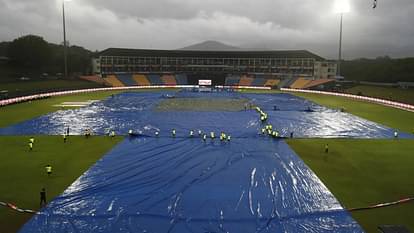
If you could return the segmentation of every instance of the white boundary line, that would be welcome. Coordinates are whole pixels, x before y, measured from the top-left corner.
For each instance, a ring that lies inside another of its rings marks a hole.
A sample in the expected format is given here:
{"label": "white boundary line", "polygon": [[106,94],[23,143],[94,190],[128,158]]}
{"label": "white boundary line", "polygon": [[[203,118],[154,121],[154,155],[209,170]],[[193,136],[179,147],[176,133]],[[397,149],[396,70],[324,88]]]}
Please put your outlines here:
{"label": "white boundary line", "polygon": [[414,112],[414,107],[413,105],[392,101],[376,98],[363,96],[348,94],[332,92],[322,91],[308,90],[298,89],[283,88],[279,89],[282,91],[295,92],[304,93],[319,94],[335,96],[345,97],[353,99],[366,101],[375,103],[387,106],[404,110],[412,112]]}

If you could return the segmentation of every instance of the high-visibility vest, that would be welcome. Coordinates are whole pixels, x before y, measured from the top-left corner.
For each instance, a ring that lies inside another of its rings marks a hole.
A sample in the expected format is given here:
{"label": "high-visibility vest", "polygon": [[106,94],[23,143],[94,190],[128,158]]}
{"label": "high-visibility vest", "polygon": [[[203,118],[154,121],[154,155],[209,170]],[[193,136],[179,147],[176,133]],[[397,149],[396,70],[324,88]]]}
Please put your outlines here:
{"label": "high-visibility vest", "polygon": [[47,166],[46,168],[46,172],[51,173],[52,171],[52,167],[51,166]]}

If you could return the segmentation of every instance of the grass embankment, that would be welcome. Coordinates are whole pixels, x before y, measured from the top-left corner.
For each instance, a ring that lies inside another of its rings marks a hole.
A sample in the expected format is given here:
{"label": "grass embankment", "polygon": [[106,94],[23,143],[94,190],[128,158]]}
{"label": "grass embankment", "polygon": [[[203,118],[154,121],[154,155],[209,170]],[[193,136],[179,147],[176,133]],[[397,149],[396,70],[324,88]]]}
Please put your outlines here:
{"label": "grass embankment", "polygon": [[46,99],[32,101],[3,107],[0,108],[0,127],[3,127],[36,117],[62,109],[52,106],[64,102],[72,102],[92,100],[98,100],[106,98],[111,95],[120,92],[112,91],[106,91],[104,92],[97,92],[80,94],[60,96],[58,97],[53,97]]}
{"label": "grass embankment", "polygon": [[345,108],[347,112],[366,119],[385,125],[389,127],[401,130],[410,133],[414,133],[414,113],[389,107],[362,101],[355,100],[343,97],[321,95],[319,94],[293,93],[298,96],[303,97],[321,105],[326,106],[330,108]]}
{"label": "grass embankment", "polygon": [[375,86],[359,85],[346,90],[347,93],[354,94],[361,94],[365,96],[367,96],[385,99],[401,102],[410,104],[414,104],[414,89],[403,89],[395,87],[383,87]]}
{"label": "grass embankment", "polygon": [[47,92],[65,90],[82,89],[91,88],[104,87],[101,85],[96,83],[90,82],[83,80],[40,80],[36,81],[22,81],[14,82],[0,83],[0,91],[5,90],[9,91],[9,96],[17,96],[34,94],[43,92]]}
{"label": "grass embankment", "polygon": [[[412,169],[414,162],[413,152],[414,140],[358,140],[328,139],[302,139],[300,140],[288,140],[288,143],[294,150],[316,174],[346,208],[370,206],[368,205],[398,200],[405,197],[414,196],[414,169]],[[402,205],[378,209],[353,212],[352,215],[367,232],[377,232],[377,225],[400,224],[407,226],[414,233],[414,202]],[[327,142],[329,146],[329,154],[324,153],[324,146]]]}
{"label": "grass embankment", "polygon": [[[88,139],[78,136],[70,136],[67,143],[63,143],[63,138],[56,136],[36,136],[35,139],[34,151],[28,152],[28,144],[29,136],[0,136],[0,162],[0,200],[4,202],[10,202],[15,204],[22,208],[38,210],[40,198],[39,191],[44,187],[46,188],[48,201],[60,194],[92,165],[123,138],[117,137],[113,139],[106,137],[92,137]],[[19,213],[0,206],[0,232],[16,232],[33,214]],[[47,164],[53,165],[53,173],[51,177],[48,177],[45,170]]]}

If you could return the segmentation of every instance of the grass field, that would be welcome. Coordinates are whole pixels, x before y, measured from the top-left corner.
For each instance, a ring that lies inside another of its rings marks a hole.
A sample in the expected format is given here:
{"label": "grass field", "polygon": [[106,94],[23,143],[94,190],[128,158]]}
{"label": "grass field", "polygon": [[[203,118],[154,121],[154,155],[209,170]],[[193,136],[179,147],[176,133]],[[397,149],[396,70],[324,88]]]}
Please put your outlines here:
{"label": "grass field", "polygon": [[[113,139],[106,137],[92,137],[88,139],[78,136],[73,136],[69,137],[68,142],[64,144],[62,137],[50,136],[36,136],[34,150],[30,153],[27,146],[29,138],[28,136],[22,136],[16,137],[10,136],[0,136],[0,146],[1,150],[0,157],[0,169],[1,173],[0,180],[1,184],[0,189],[0,200],[13,203],[22,208],[32,209],[36,210],[39,209],[39,193],[42,187],[45,187],[47,191],[47,197],[49,201],[54,197],[60,194],[92,165],[122,139],[120,136]],[[33,214],[26,214],[18,213],[0,206],[0,233],[16,232]],[[47,177],[44,167],[48,164],[52,165],[53,169],[53,173],[51,177]]]}
{"label": "grass field", "polygon": [[414,113],[389,107],[384,106],[377,104],[354,100],[344,97],[328,96],[316,94],[299,93],[295,93],[295,95],[306,98],[315,102],[322,105],[332,108],[339,108],[344,107],[346,111],[357,116],[394,128],[410,133],[414,133]]}
{"label": "grass field", "polygon": [[[288,140],[288,143],[333,193],[346,208],[368,206],[373,204],[398,200],[405,197],[414,196],[414,171],[413,167],[414,161],[413,153],[414,149],[414,140],[367,140],[304,139],[300,140]],[[383,224],[401,224],[407,226],[414,233],[414,202],[404,205],[379,209],[355,212],[351,214],[367,232],[377,232],[376,227]],[[324,146],[327,142],[329,146],[329,154],[324,153]]]}
{"label": "grass field", "polygon": [[366,86],[368,85],[360,85],[346,90],[347,93],[354,94],[358,94],[360,93],[365,96],[375,97],[380,98],[397,101],[410,104],[414,104],[414,89],[405,89],[390,87]]}

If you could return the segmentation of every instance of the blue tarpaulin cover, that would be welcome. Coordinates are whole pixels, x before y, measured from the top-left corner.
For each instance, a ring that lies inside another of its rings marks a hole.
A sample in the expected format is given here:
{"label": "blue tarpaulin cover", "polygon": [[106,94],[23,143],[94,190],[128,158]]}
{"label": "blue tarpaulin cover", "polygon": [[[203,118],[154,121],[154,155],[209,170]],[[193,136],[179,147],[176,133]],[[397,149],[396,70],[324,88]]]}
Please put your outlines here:
{"label": "blue tarpaulin cover", "polygon": [[[29,135],[36,134],[59,135],[65,132],[66,127],[70,127],[71,134],[82,134],[86,128],[92,129],[95,134],[105,134],[112,130],[120,134],[127,134],[129,129],[149,135],[153,135],[155,131],[161,130],[161,135],[167,135],[173,127],[177,129],[177,135],[187,136],[190,129],[199,129],[207,131],[225,131],[237,137],[252,137],[257,136],[263,126],[255,110],[234,112],[216,111],[176,111],[158,112],[154,110],[160,100],[164,99],[166,93],[124,93],[80,109],[70,110],[62,110],[8,127],[0,129],[0,135]],[[243,98],[248,99],[268,114],[270,123],[284,136],[289,136],[292,131],[295,137],[327,138],[331,137],[358,138],[392,138],[395,130],[352,115],[320,106],[310,101],[288,94],[265,95],[261,94],[219,93],[201,93],[183,92],[167,94],[180,98]],[[403,138],[414,138],[414,136],[400,131],[399,136]],[[273,111],[275,105],[278,110]]]}
{"label": "blue tarpaulin cover", "polygon": [[[162,93],[125,93],[80,109],[56,112],[0,130],[0,134],[61,134],[66,126],[70,126],[71,132],[80,134],[84,128],[89,127],[99,134],[104,134],[109,128],[124,134],[130,129],[141,132],[142,136],[126,139],[100,160],[66,190],[63,194],[56,198],[37,214],[21,229],[21,233],[42,232],[189,232],[273,232],[364,232],[318,178],[288,146],[284,141],[261,135],[260,130],[263,126],[255,110],[234,112],[214,111],[174,111],[158,112],[153,110],[158,102],[164,98]],[[285,136],[293,130],[296,137],[344,137],[383,138],[392,137],[394,130],[349,114],[325,108],[303,99],[286,94],[270,95],[230,93],[200,93],[183,92],[170,94],[178,98],[246,98],[263,109],[269,115],[269,122]],[[188,133],[190,129],[206,132],[215,131],[217,137],[222,130],[233,137],[230,142],[222,142],[217,138],[204,141],[199,136],[189,137]],[[178,131],[174,139],[169,133],[173,127]],[[154,131],[160,131],[160,137],[154,137]],[[407,138],[413,135],[400,133]]]}
{"label": "blue tarpaulin cover", "polygon": [[199,138],[153,138],[143,137],[130,140],[126,140],[102,159],[40,213],[24,226],[20,232],[223,232],[362,232],[360,227],[340,205],[336,199],[315,175],[282,140],[262,139],[236,139],[229,142],[222,142],[217,139],[204,142]]}

